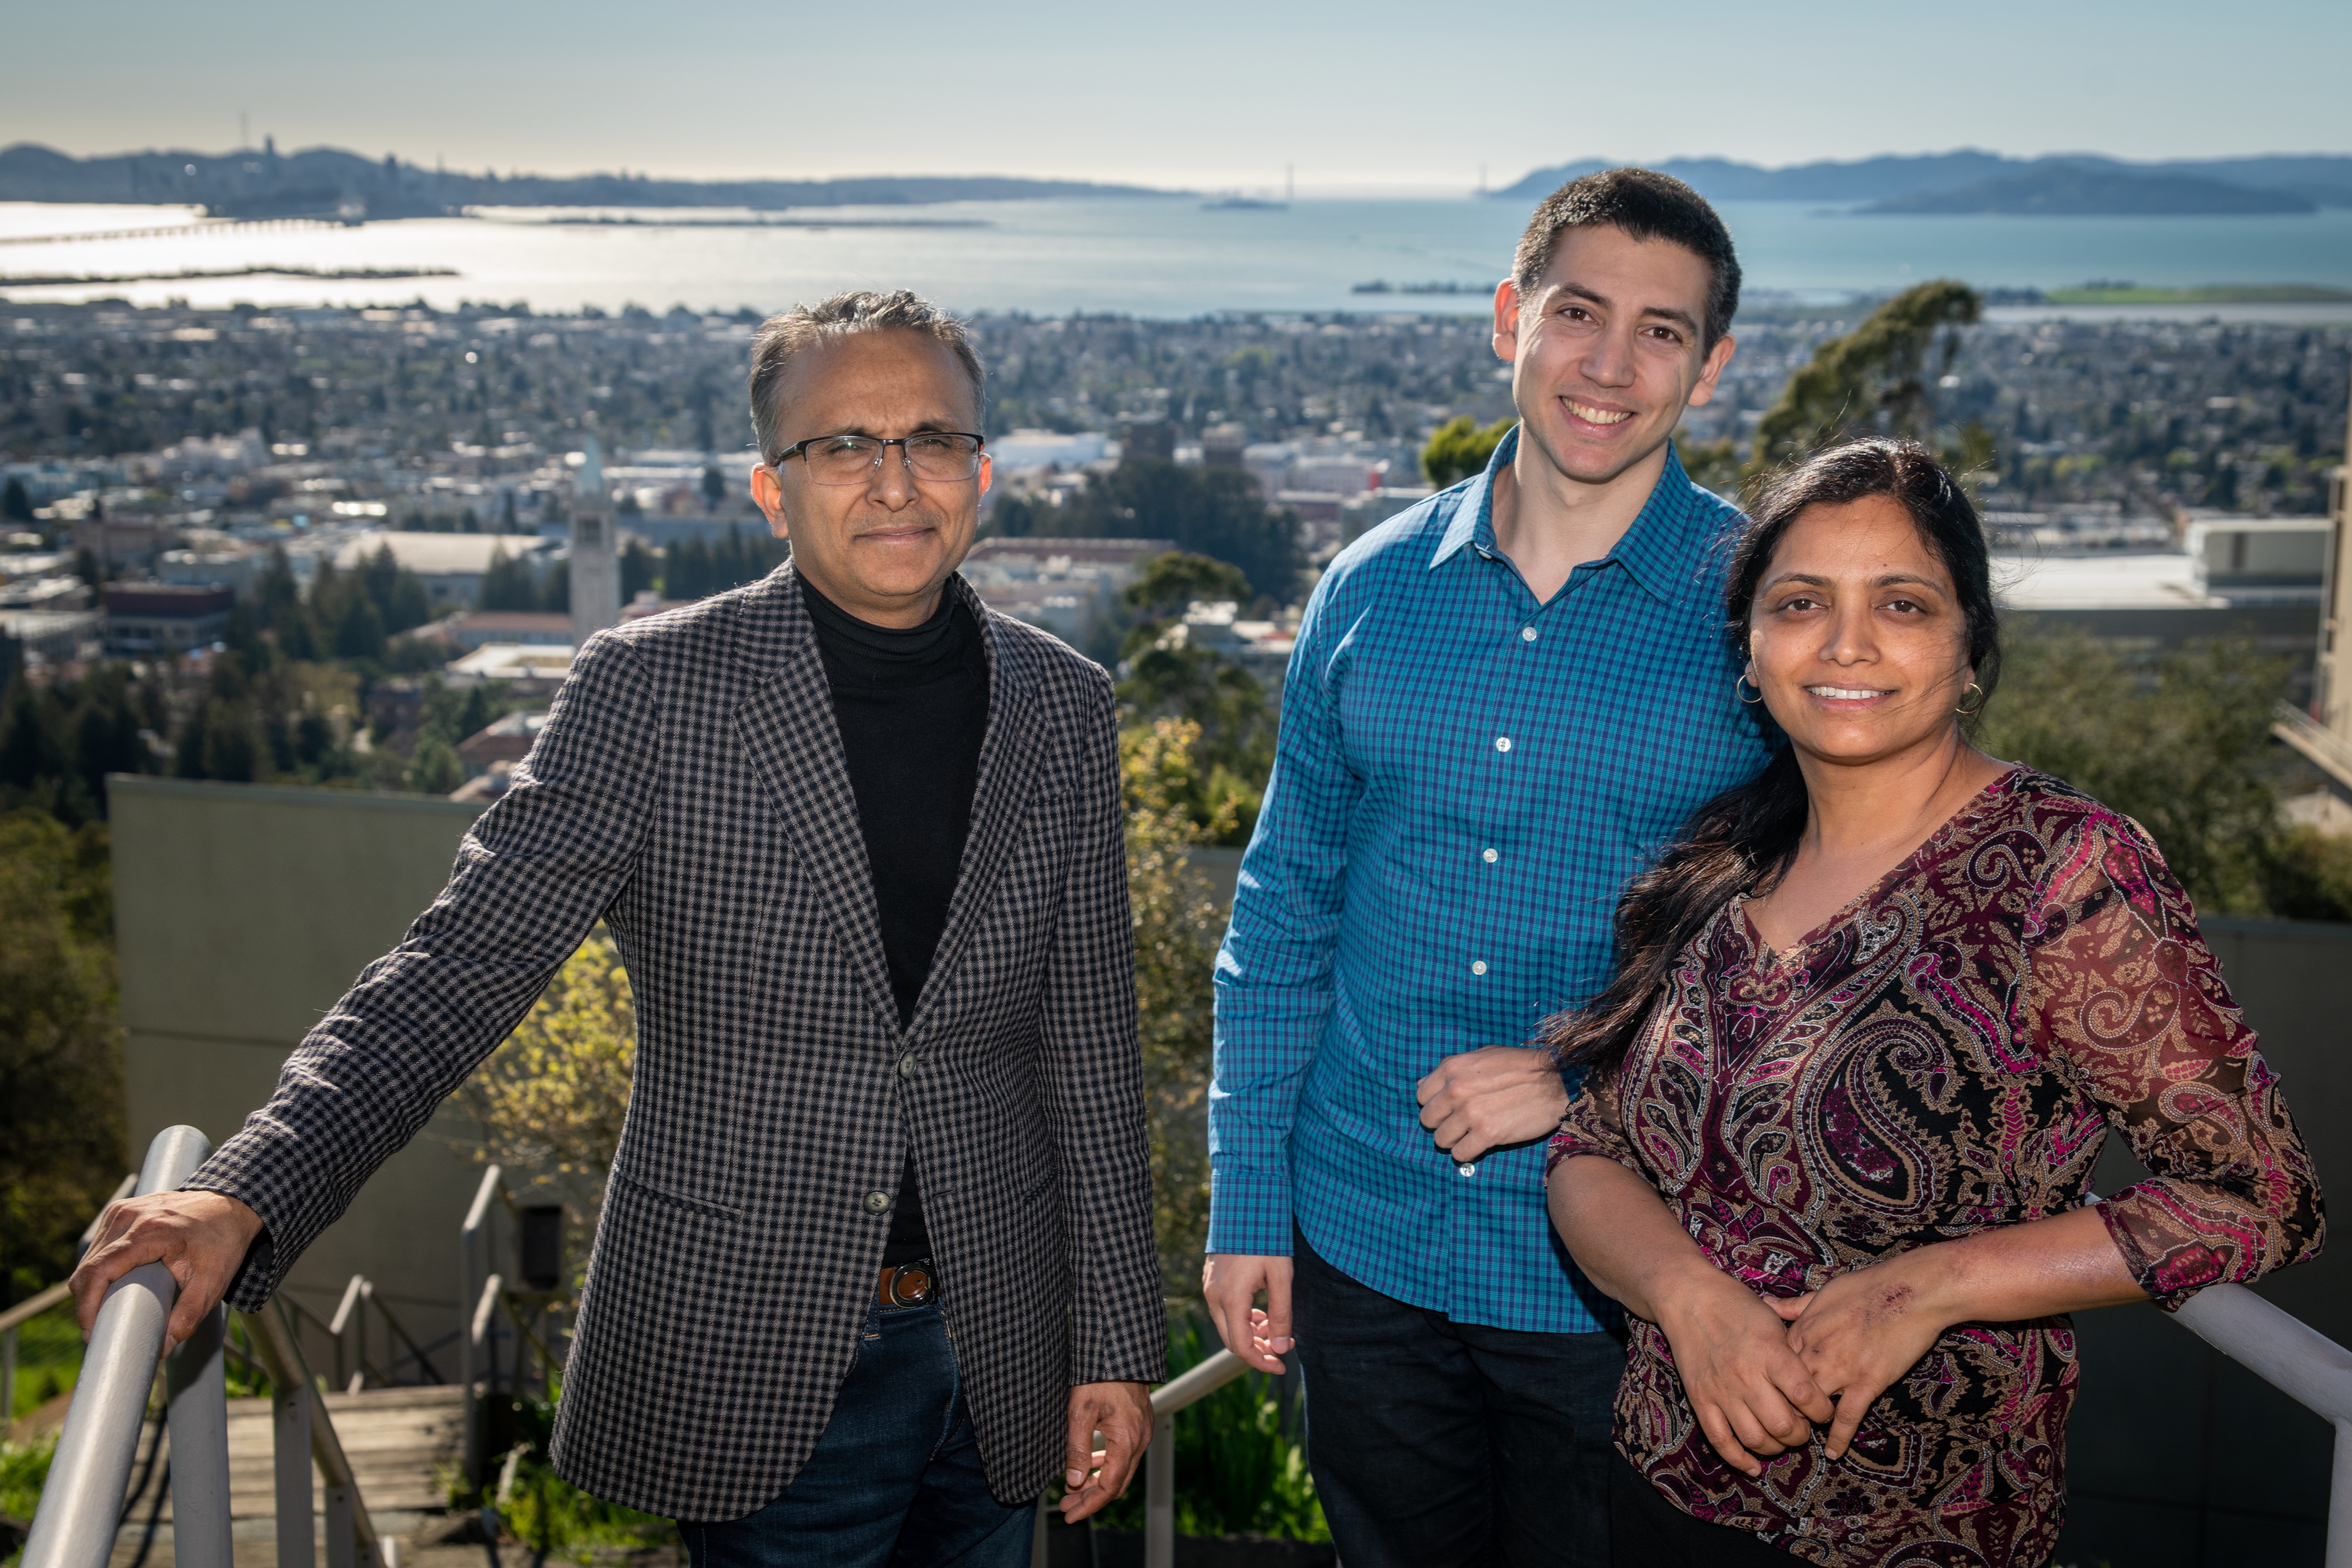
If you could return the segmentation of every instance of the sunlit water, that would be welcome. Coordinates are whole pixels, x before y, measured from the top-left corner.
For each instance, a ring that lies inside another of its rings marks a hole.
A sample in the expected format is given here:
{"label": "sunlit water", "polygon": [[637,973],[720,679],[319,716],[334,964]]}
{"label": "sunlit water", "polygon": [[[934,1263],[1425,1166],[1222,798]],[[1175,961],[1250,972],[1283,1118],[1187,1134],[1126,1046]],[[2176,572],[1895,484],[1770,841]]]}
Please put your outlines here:
{"label": "sunlit water", "polygon": [[[524,301],[539,310],[646,307],[767,310],[849,287],[911,287],[960,310],[1087,311],[1179,318],[1220,311],[1482,310],[1484,290],[1504,273],[1525,214],[1521,203],[1489,200],[1312,200],[1275,210],[1210,210],[1188,198],[823,210],[790,216],[822,226],[718,226],[719,212],[642,213],[637,226],[556,225],[544,211],[340,227],[198,230],[188,208],[0,204],[0,239],[185,224],[186,236],[0,243],[0,290],[15,300],[121,297],[144,305],[179,297],[199,306]],[[1868,217],[1799,204],[1724,203],[1752,290],[1826,300],[1948,275],[1979,286],[2064,287],[2100,278],[2165,286],[2299,282],[2352,289],[2352,210],[2294,216],[2189,218]],[[29,288],[7,280],[32,275],[109,275],[258,265],[335,268],[451,268],[455,275],[362,281],[264,276]],[[1481,291],[1460,295],[1354,294],[1351,286],[1379,279],[1393,284],[1463,283]],[[2352,320],[2352,309],[2293,307],[2288,315]],[[896,226],[910,219],[971,226]]]}

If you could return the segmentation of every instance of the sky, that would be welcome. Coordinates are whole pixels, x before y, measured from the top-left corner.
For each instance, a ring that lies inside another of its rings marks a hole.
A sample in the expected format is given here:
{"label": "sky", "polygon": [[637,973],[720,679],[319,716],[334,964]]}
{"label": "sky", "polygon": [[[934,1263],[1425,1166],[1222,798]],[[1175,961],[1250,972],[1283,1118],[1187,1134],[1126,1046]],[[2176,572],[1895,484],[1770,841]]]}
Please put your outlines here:
{"label": "sky", "polygon": [[2138,159],[2352,150],[2352,6],[2342,0],[2132,1],[1981,0],[1966,6],[1817,0],[1576,7],[1508,0],[1465,11],[1386,0],[1299,4],[1206,0],[1146,6],[1035,0],[853,7],[739,0],[576,0],[561,6],[447,0],[359,6],[307,1],[0,0],[0,34],[8,37],[0,144],[29,140],[78,154],[161,147],[220,152],[271,134],[282,152],[322,143],[455,168],[567,174],[618,169],[685,178],[986,173],[1215,189],[1272,189],[1293,165],[1300,195],[1454,192],[1589,155],[1637,162],[1712,154],[1767,164],[1970,146],[2017,154],[2085,151]]}

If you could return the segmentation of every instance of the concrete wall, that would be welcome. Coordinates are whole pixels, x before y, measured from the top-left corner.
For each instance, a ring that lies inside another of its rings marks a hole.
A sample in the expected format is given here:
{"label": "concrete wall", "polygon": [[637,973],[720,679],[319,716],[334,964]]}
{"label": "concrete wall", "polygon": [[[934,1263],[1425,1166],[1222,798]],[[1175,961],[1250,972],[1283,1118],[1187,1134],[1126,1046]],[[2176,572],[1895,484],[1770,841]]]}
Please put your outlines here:
{"label": "concrete wall", "polygon": [[[2274,1568],[2323,1562],[2333,1434],[2326,1424],[2149,1306],[2129,1306],[2077,1315],[2082,1390],[2070,1431],[2071,1518],[2055,1562],[2136,1568]],[[2208,919],[2203,926],[2311,1147],[2323,1182],[2340,1198],[2352,1161],[2352,926]],[[2352,1341],[2352,1214],[2339,1202],[2330,1218],[2337,1228],[2321,1258],[2256,1285],[2258,1292],[2343,1344]],[[2097,1189],[2113,1193],[2143,1173],[2117,1139],[2110,1137],[2097,1174]]]}
{"label": "concrete wall", "polygon": [[[444,884],[462,835],[482,806],[423,797],[115,776],[109,782],[131,1144],[135,1157],[162,1127],[188,1122],[220,1144],[268,1097],[283,1060],[366,963],[390,948]],[[457,1230],[478,1180],[478,1125],[446,1108],[369,1182],[343,1219],[326,1232],[294,1268],[288,1290],[323,1314],[331,1313],[352,1274],[365,1272],[412,1334],[428,1342],[453,1329],[457,1291]]]}

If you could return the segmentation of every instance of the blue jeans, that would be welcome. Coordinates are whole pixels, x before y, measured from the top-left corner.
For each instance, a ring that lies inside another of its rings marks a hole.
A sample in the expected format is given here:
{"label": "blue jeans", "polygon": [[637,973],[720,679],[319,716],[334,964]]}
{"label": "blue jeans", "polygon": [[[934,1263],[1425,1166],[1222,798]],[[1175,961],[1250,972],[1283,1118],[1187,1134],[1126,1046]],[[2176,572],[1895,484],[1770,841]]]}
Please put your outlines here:
{"label": "blue jeans", "polygon": [[1025,1568],[1031,1549],[1034,1506],[1003,1504],[990,1493],[941,1310],[933,1306],[869,1310],[855,1365],[837,1394],[832,1416],[807,1462],[781,1497],[743,1519],[721,1523],[678,1522],[694,1568]]}

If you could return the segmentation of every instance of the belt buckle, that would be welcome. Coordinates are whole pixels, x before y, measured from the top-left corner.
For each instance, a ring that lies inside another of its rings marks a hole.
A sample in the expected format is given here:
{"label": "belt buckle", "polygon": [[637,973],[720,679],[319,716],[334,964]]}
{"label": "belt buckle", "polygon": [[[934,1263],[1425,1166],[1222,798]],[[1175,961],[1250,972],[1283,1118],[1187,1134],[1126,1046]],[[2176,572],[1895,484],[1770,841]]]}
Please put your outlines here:
{"label": "belt buckle", "polygon": [[929,1258],[925,1258],[903,1265],[885,1268],[881,1270],[880,1293],[881,1304],[886,1307],[910,1308],[930,1305],[937,1298],[936,1281]]}

